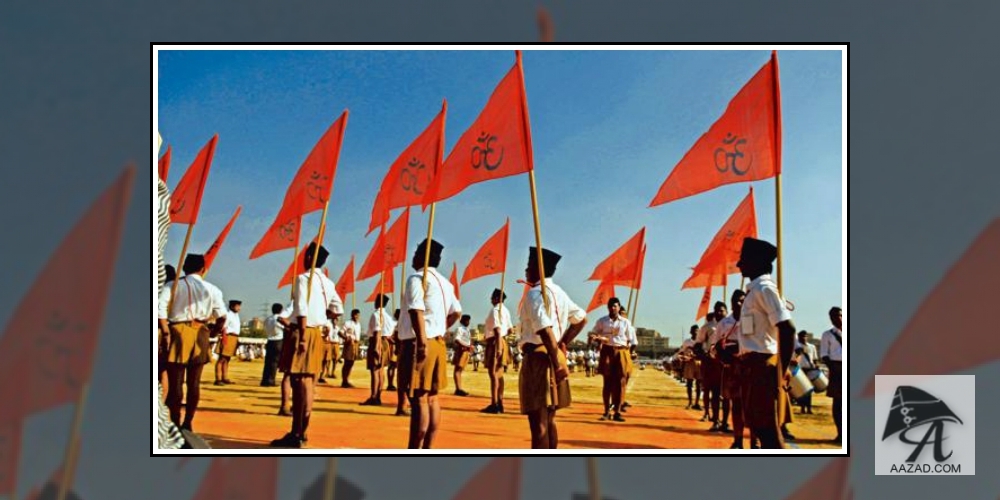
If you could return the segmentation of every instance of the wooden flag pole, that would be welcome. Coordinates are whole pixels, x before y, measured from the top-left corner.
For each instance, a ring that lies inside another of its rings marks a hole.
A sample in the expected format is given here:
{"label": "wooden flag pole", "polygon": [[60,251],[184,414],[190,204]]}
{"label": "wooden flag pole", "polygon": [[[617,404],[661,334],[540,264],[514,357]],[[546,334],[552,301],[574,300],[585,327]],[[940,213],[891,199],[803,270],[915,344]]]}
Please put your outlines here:
{"label": "wooden flag pole", "polygon": [[773,118],[775,127],[774,140],[775,169],[776,197],[776,233],[777,239],[776,243],[777,249],[777,286],[780,295],[784,296],[783,279],[783,249],[782,244],[781,171],[781,159],[782,138],[779,71],[776,51],[772,51],[771,58],[772,65],[774,114]]}
{"label": "wooden flag pole", "polygon": [[337,457],[329,457],[327,463],[327,468],[324,487],[324,500],[334,500],[335,496],[335,492],[337,468]]}
{"label": "wooden flag pole", "polygon": [[634,285],[630,289],[629,297],[627,302],[626,311],[627,314],[625,315],[626,319],[633,317],[632,312],[632,307],[633,295],[635,291],[634,287],[635,283],[633,279],[632,285]]}
{"label": "wooden flag pole", "polygon": [[425,294],[427,290],[427,276],[431,249],[432,233],[434,221],[436,203],[431,203],[429,217],[427,236],[427,243],[425,246],[425,251],[422,280],[422,286]]}
{"label": "wooden flag pole", "polygon": [[83,413],[89,386],[89,382],[84,382],[81,387],[78,400],[75,408],[68,445],[66,451],[63,466],[62,475],[58,491],[57,500],[65,500],[70,486],[73,482],[77,456],[79,451],[79,436],[82,427]]}
{"label": "wooden flag pole", "polygon": [[777,226],[776,230],[777,238],[777,285],[779,294],[783,295],[783,272],[782,268],[783,262],[782,231],[781,186],[780,173],[775,176],[776,188],[776,222]]}
{"label": "wooden flag pole", "polygon": [[587,457],[587,468],[590,500],[601,500],[600,490],[598,476],[597,461],[597,457]]}
{"label": "wooden flag pole", "polygon": [[329,198],[324,205],[324,209],[323,209],[315,253],[312,255],[310,267],[310,272],[307,285],[307,305],[311,299],[311,291],[312,289],[311,284],[315,273],[316,263],[319,253],[319,248],[322,246],[325,229],[325,223],[327,216],[329,204]]}
{"label": "wooden flag pole", "polygon": [[176,271],[176,275],[171,287],[171,295],[169,300],[167,313],[169,318],[176,294],[176,289],[181,277],[180,273],[182,272],[184,262],[194,224],[188,224],[188,227],[180,258]]}
{"label": "wooden flag pole", "polygon": [[296,270],[296,266],[299,256],[299,241],[296,241],[296,245],[294,250],[292,266],[293,270],[293,276],[290,293],[290,297],[294,298],[295,283],[295,279],[296,275],[294,271]]}

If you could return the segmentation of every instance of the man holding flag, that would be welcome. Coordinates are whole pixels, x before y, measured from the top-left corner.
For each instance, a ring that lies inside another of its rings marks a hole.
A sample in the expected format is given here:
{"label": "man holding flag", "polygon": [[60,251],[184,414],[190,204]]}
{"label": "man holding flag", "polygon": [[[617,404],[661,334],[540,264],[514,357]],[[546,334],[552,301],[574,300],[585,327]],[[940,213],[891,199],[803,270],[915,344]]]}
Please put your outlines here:
{"label": "man holding flag", "polygon": [[503,303],[507,296],[499,289],[494,289],[491,296],[492,307],[484,322],[484,335],[487,345],[485,359],[485,364],[490,381],[491,397],[491,404],[481,411],[485,413],[504,413],[503,401],[504,385],[503,372],[510,362],[510,352],[505,337],[513,329],[509,311]]}

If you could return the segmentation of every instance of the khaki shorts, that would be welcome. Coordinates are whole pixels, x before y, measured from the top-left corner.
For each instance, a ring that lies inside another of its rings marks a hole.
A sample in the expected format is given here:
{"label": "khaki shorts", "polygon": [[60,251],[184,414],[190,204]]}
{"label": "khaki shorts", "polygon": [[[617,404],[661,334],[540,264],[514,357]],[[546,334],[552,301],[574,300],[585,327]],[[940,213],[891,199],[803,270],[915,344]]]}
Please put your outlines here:
{"label": "khaki shorts", "polygon": [[[292,341],[290,347],[292,353],[290,366],[288,370],[288,374],[299,375],[310,375],[315,376],[321,373],[324,349],[324,345],[322,327],[307,327],[304,333],[298,330],[291,335]],[[305,349],[300,351],[298,345],[303,337],[305,341]],[[286,332],[286,338],[290,337]]]}
{"label": "khaki shorts", "polygon": [[[771,355],[763,353],[752,353],[743,357],[741,364],[741,372],[742,378],[741,391],[746,425],[755,429],[779,429],[779,412],[784,413],[784,403],[778,400],[784,391],[779,389],[778,379],[779,361],[777,354]],[[782,420],[785,415],[780,415]]]}
{"label": "khaki shorts", "polygon": [[239,336],[234,335],[219,336],[219,341],[217,342],[215,351],[220,357],[229,358],[233,357],[235,355],[239,342]]}
{"label": "khaki shorts", "polygon": [[210,330],[206,324],[199,322],[183,322],[170,325],[171,334],[167,362],[178,364],[204,364],[209,361],[210,349]]}
{"label": "khaki shorts", "polygon": [[366,354],[366,367],[370,370],[382,368],[388,366],[389,361],[391,354],[390,352],[391,348],[389,341],[385,336],[381,338],[380,346],[381,352],[379,358],[375,359],[375,351],[374,347],[375,341],[375,337],[370,337]]}
{"label": "khaki shorts", "polygon": [[470,360],[471,355],[471,351],[466,348],[459,348],[457,344],[452,357],[452,363],[456,368],[460,368],[464,369],[467,365]]}
{"label": "khaki shorts", "polygon": [[[528,414],[545,408],[558,409],[569,407],[571,403],[571,396],[568,378],[557,386],[554,379],[554,374],[548,354],[544,346],[532,344],[525,344],[528,348],[525,352],[521,368],[519,372],[519,390],[521,413]],[[565,360],[564,354],[560,350],[558,354],[559,358]],[[527,346],[537,346],[532,348]]]}
{"label": "khaki shorts", "polygon": [[[485,365],[488,370],[497,369],[508,366],[511,362],[511,357],[507,342],[503,337],[499,337],[498,339],[492,342],[487,342],[485,353]],[[502,355],[499,366],[494,367],[497,356],[496,352],[498,348],[501,350]]]}
{"label": "khaki shorts", "polygon": [[[418,390],[433,395],[439,393],[447,388],[447,350],[443,336],[427,340],[426,357],[422,362],[416,362],[416,340],[403,341],[402,357],[399,362],[400,381],[396,383],[398,387],[407,389],[410,397],[415,397]],[[407,372],[408,376],[402,374]]]}

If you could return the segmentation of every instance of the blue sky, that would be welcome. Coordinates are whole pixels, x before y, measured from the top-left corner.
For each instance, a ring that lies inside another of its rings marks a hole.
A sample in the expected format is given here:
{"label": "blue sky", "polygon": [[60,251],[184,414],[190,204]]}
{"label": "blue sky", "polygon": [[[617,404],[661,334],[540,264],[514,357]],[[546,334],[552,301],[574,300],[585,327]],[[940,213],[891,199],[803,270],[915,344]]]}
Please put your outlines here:
{"label": "blue sky", "polygon": [[[159,51],[159,130],[174,152],[168,184],[172,188],[204,143],[216,132],[221,136],[189,252],[204,252],[240,203],[244,209],[208,276],[228,297],[244,300],[244,319],[259,314],[261,304],[287,300],[288,288],[275,289],[292,256],[291,249],[249,261],[248,255],[279,209],[287,185],[318,138],[346,107],[351,110],[332,196],[325,240],[331,277],[336,279],[353,253],[359,267],[376,236],[365,237],[373,201],[389,165],[439,111],[442,97],[449,100],[446,139],[449,149],[479,113],[493,89],[514,62],[511,51]],[[585,281],[596,264],[643,226],[647,227],[648,256],[636,323],[677,339],[692,323],[702,290],[679,290],[711,238],[746,194],[750,184],[731,185],[654,208],[646,208],[661,183],[698,137],[718,118],[733,95],[768,59],[767,51],[526,51],[523,59],[532,131],[543,244],[564,255],[554,278],[581,307],[589,302],[597,283]],[[828,327],[827,309],[842,303],[842,79],[840,51],[779,51],[783,120],[783,224],[786,296],[796,304],[795,324],[817,334]],[[462,271],[478,247],[510,217],[511,231],[507,281],[508,307],[515,308],[528,246],[534,244],[528,178],[522,175],[475,185],[438,205],[433,236],[445,245],[441,269],[447,275],[454,260]],[[500,283],[498,276],[481,278],[462,287],[463,307],[479,323],[489,307],[488,293]],[[760,236],[775,241],[774,181],[754,182]],[[426,234],[427,214],[415,211],[411,217],[409,253]],[[186,227],[172,229],[166,255],[176,264]],[[307,217],[303,241],[318,229],[319,212]],[[369,294],[377,279],[359,282],[359,304]]]}

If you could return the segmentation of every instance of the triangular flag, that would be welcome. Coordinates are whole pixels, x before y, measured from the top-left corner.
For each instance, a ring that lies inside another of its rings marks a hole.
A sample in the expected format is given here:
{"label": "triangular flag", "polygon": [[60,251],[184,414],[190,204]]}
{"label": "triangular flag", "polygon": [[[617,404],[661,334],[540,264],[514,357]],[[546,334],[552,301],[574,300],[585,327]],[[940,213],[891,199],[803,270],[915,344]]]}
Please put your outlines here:
{"label": "triangular flag", "polygon": [[550,15],[547,9],[540,5],[537,10],[537,19],[540,35],[540,42],[549,43],[554,42],[554,26]]}
{"label": "triangular flag", "polygon": [[521,482],[521,457],[498,457],[493,459],[470,479],[451,500],[480,500],[484,499],[497,500],[516,500],[520,498]]}
{"label": "triangular flag", "polygon": [[301,216],[290,215],[291,210],[287,209],[279,214],[252,251],[249,258],[254,259],[271,252],[296,247],[300,241],[301,223]]}
{"label": "triangular flag", "polygon": [[346,298],[348,294],[355,292],[354,267],[354,255],[352,255],[348,264],[336,284],[336,291],[341,298]]}
{"label": "triangular flag", "polygon": [[238,206],[231,218],[227,224],[209,249],[204,255],[205,263],[205,274],[206,274],[214,261],[217,254],[229,233],[234,223],[238,217],[241,211],[241,206]]}
{"label": "triangular flag", "polygon": [[458,279],[457,268],[457,262],[453,263],[453,268],[449,280],[453,286],[456,298],[460,300],[460,292]]}
{"label": "triangular flag", "polygon": [[599,284],[587,308],[588,313],[601,307],[607,306],[608,301],[615,296],[615,291],[614,282],[605,280],[599,283]]}
{"label": "triangular flag", "polygon": [[202,149],[187,170],[172,192],[170,202],[170,219],[173,224],[185,224],[194,225],[197,219],[204,190],[218,140],[218,135],[216,133]]}
{"label": "triangular flag", "polygon": [[[278,289],[292,284],[295,277],[307,271],[308,271],[303,262],[302,254],[304,254],[304,250],[298,254],[298,255],[294,262],[292,262],[286,270],[278,284]],[[315,243],[318,239],[318,233],[317,236],[313,238],[312,243]]]}
{"label": "triangular flag", "polygon": [[[389,270],[383,273],[365,302],[374,302],[377,296],[381,294],[390,295],[394,290],[393,271]],[[383,286],[383,280],[384,282],[384,289]]]}
{"label": "triangular flag", "polygon": [[360,281],[378,275],[383,271],[394,267],[405,262],[406,243],[408,235],[409,208],[408,207],[385,233],[381,232],[359,271],[356,279]]}
{"label": "triangular flag", "polygon": [[632,272],[627,278],[629,287],[634,279],[635,267],[637,264],[644,244],[645,228],[644,226],[632,237],[599,264],[595,268],[588,281],[602,281],[614,277],[618,277],[619,273],[623,270],[631,268]]}
{"label": "triangular flag", "polygon": [[704,317],[706,317],[709,310],[709,306],[711,294],[711,286],[707,286],[704,291],[703,295],[699,304],[699,307],[697,312],[696,321]]}
{"label": "triangular flag", "polygon": [[[1000,359],[1000,338],[989,328],[983,328],[980,303],[983,297],[992,297],[996,292],[996,284],[1000,278],[1000,268],[997,264],[997,257],[1000,253],[1000,219],[995,219],[978,237],[922,302],[911,319],[890,346],[874,374],[883,375],[910,374],[947,374],[966,370]],[[863,398],[873,397],[875,389],[873,374],[862,393]],[[972,348],[956,350],[958,345]]]}
{"label": "triangular flag", "polygon": [[726,184],[761,180],[772,177],[781,172],[781,134],[780,93],[776,52],[772,51],[771,58],[744,86],[734,97],[721,117],[702,135],[674,168],[660,188],[650,205],[652,207],[707,191]]}
{"label": "triangular flag", "polygon": [[462,277],[461,284],[464,284],[474,279],[484,276],[502,273],[505,269],[509,238],[509,217],[505,224],[483,244],[467,265]]}
{"label": "triangular flag", "polygon": [[517,50],[515,64],[495,89],[484,108],[474,122],[461,136],[444,162],[425,199],[424,205],[450,198],[474,183],[521,174],[533,169],[530,130],[522,67],[521,53]]}
{"label": "triangular flag", "polygon": [[167,182],[167,176],[169,171],[171,156],[171,146],[168,147],[165,153],[158,161],[158,178],[165,183]]}

